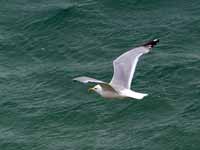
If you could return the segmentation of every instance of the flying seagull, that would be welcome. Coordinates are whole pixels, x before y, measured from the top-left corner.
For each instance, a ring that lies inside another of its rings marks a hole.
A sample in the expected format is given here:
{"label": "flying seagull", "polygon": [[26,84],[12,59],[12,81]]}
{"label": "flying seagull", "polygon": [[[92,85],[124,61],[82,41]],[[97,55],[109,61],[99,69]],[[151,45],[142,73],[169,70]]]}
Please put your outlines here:
{"label": "flying seagull", "polygon": [[146,43],[141,46],[137,47],[126,52],[121,55],[113,61],[114,71],[114,73],[111,81],[108,83],[92,78],[83,76],[74,78],[73,80],[78,81],[84,83],[93,83],[97,84],[92,88],[89,88],[88,91],[94,91],[100,95],[105,98],[120,98],[118,99],[127,98],[142,99],[149,94],[147,94],[136,92],[130,89],[132,80],[136,67],[137,63],[139,59],[142,55],[147,53],[151,51],[149,50],[154,47],[159,41],[159,39],[155,39]]}

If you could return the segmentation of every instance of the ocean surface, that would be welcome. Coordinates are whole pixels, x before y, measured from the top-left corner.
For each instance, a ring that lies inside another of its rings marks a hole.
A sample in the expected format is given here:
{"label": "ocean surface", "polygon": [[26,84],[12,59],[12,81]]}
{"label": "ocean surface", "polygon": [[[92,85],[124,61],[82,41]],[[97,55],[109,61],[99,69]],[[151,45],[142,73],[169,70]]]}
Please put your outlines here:
{"label": "ocean surface", "polygon": [[[0,150],[200,150],[200,0],[175,0],[171,1],[157,0],[33,0],[0,0]],[[154,38],[159,38],[160,42],[149,54],[142,56],[138,64],[132,84],[132,89],[150,95],[141,101],[131,99],[117,100],[107,100],[94,93],[88,93],[87,89],[94,85],[85,85],[71,80],[76,76],[90,76],[107,82],[111,79],[113,71],[112,61],[121,54]]]}

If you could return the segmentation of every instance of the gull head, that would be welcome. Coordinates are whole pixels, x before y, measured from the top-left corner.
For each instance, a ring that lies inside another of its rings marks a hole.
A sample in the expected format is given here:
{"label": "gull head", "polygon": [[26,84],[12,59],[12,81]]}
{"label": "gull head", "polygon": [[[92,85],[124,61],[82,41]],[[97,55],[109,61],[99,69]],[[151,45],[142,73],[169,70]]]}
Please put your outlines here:
{"label": "gull head", "polygon": [[101,94],[102,92],[102,87],[100,85],[96,85],[93,87],[88,89],[88,92],[95,91],[97,93]]}

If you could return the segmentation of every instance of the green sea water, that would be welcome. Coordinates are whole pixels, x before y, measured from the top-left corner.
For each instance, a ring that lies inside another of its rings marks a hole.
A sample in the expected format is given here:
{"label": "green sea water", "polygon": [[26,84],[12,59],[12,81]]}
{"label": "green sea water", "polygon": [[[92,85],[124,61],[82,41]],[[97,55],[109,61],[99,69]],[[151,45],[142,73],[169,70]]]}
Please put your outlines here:
{"label": "green sea water", "polygon": [[[175,0],[171,1],[157,0],[42,0],[20,0],[16,1],[10,0],[0,0],[0,150],[200,150],[200,144],[200,14],[200,0]],[[95,93],[90,94],[86,91],[89,86],[74,82],[71,79],[78,76],[88,76],[109,82],[113,72],[112,61],[121,54],[130,49],[154,38],[159,38],[160,42],[149,54],[142,56],[138,64],[132,85],[132,89],[139,92],[148,93],[148,97],[140,101],[130,99],[122,100],[106,100]]]}

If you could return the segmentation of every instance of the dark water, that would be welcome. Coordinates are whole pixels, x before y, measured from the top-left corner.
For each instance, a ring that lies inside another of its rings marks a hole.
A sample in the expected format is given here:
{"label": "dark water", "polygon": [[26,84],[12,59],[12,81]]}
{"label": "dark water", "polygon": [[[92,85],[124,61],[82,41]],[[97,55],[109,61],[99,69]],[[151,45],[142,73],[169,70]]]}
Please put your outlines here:
{"label": "dark water", "polygon": [[[0,127],[0,150],[91,150],[95,149],[102,150],[200,150],[200,35],[200,0],[176,0],[170,1],[144,0],[39,0],[32,1],[28,0],[13,1],[9,0],[0,0],[0,7]],[[127,100],[106,100],[95,94],[87,94],[87,85],[71,82],[73,77],[85,75],[106,81],[110,80],[112,76],[112,60],[127,50],[154,38],[159,38],[160,42],[151,54],[145,55],[140,59],[132,86],[135,91],[149,93],[148,97],[141,101]]]}

